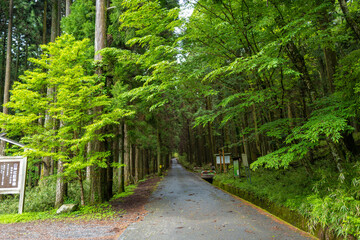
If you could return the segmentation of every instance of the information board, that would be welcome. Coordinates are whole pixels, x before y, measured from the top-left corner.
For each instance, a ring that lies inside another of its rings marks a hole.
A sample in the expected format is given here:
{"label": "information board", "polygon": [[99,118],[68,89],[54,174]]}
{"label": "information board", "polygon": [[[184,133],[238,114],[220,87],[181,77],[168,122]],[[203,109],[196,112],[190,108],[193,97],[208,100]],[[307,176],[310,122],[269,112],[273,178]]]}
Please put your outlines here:
{"label": "information board", "polygon": [[0,194],[20,194],[19,207],[19,213],[22,213],[23,209],[24,198],[25,188],[26,170],[27,166],[27,158],[19,156],[12,157],[8,157],[0,156]]}
{"label": "information board", "polygon": [[[225,164],[230,164],[230,155],[225,155]],[[220,164],[220,159],[220,155],[216,155],[216,163],[219,164]],[[224,159],[223,161],[223,156],[221,156],[221,160],[222,162],[221,163],[223,163]]]}
{"label": "information board", "polygon": [[18,185],[19,177],[19,171],[20,161],[6,162],[1,162],[0,160],[0,188],[3,189],[14,189],[18,188],[19,184]]}

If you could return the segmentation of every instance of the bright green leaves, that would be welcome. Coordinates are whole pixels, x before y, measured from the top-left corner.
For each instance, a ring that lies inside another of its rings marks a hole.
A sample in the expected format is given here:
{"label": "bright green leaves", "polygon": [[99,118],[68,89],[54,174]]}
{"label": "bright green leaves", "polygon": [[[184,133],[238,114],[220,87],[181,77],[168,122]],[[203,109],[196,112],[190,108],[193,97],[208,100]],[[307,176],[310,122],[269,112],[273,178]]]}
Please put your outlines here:
{"label": "bright green leaves", "polygon": [[[92,62],[92,54],[88,38],[78,42],[71,35],[64,35],[54,42],[42,47],[43,51],[42,58],[30,60],[37,66],[34,71],[27,71],[25,75],[21,77],[22,81],[15,84],[12,93],[11,100],[8,105],[15,115],[0,115],[1,122],[8,133],[14,135],[24,135],[23,142],[33,149],[32,154],[38,156],[51,156],[55,159],[60,159],[67,163],[67,172],[95,163],[100,165],[108,153],[93,153],[90,163],[85,161],[86,147],[87,143],[95,139],[103,140],[107,136],[100,134],[98,130],[112,124],[118,124],[117,120],[129,115],[131,112],[117,108],[110,112],[111,101],[104,93],[103,79],[88,73]],[[43,125],[45,117],[52,119],[48,125]],[[93,109],[102,109],[105,111],[100,114]]]}
{"label": "bright green leaves", "polygon": [[[122,93],[117,95],[117,102],[123,102],[119,97],[125,98],[129,99],[132,103],[140,103],[147,107],[150,112],[165,105],[170,101],[163,99],[164,95],[170,89],[174,87],[174,79],[177,67],[176,58],[177,52],[175,42],[174,28],[182,24],[178,19],[179,8],[167,9],[158,1],[146,1],[138,0],[136,1],[123,1],[121,6],[124,10],[120,16],[120,31],[135,30],[136,36],[127,41],[128,46],[136,50],[131,52],[126,50],[107,49],[103,50],[104,62],[105,68],[109,68],[116,80],[122,81],[116,85],[117,92],[121,91]],[[131,91],[125,92],[122,90],[127,85]],[[110,66],[115,66],[111,70]]]}
{"label": "bright green leaves", "polygon": [[309,142],[302,141],[302,142],[284,147],[277,150],[264,156],[258,158],[255,162],[251,164],[251,168],[254,170],[261,166],[268,168],[273,168],[277,169],[282,168],[288,168],[289,164],[293,162],[298,161],[304,158],[312,148],[316,146],[316,144]]}
{"label": "bright green leaves", "polygon": [[80,40],[85,38],[94,39],[95,19],[95,7],[94,0],[75,0],[71,7],[71,13],[68,17],[61,19],[61,28],[67,33],[73,35],[76,39]]}
{"label": "bright green leaves", "polygon": [[305,124],[300,127],[294,128],[291,137],[288,137],[286,141],[288,143],[296,142],[297,140],[315,143],[319,143],[321,139],[327,138],[336,143],[342,138],[342,134],[347,130],[352,130],[352,128],[347,124],[347,120],[343,118],[337,116],[331,113],[327,114],[321,115],[315,115],[308,120]]}
{"label": "bright green leaves", "polygon": [[272,122],[269,122],[262,125],[259,130],[267,136],[282,140],[286,138],[286,137],[290,132],[291,128],[290,127],[290,123],[291,121],[295,121],[297,119],[291,119],[286,118],[282,119],[279,119]]}
{"label": "bright green leaves", "polygon": [[344,98],[349,99],[356,100],[358,103],[359,99],[358,98],[354,99],[354,94],[360,92],[360,79],[360,50],[354,50],[341,60],[339,66],[338,71],[336,75],[336,79],[335,83],[338,87],[339,91]]}
{"label": "bright green leaves", "polygon": [[354,105],[349,102],[343,102],[334,97],[331,98],[324,98],[317,102],[318,109],[314,111],[309,119],[303,123],[291,129],[290,126],[290,121],[294,121],[296,119],[282,119],[262,125],[260,130],[265,132],[266,136],[274,137],[280,139],[284,139],[285,146],[273,152],[261,157],[250,166],[255,169],[263,165],[268,168],[276,168],[283,167],[287,168],[291,162],[300,161],[305,158],[306,158],[309,151],[321,145],[321,141],[325,142],[330,141],[333,143],[338,143],[343,137],[344,133],[353,131],[353,127],[350,126],[347,119],[355,115],[353,111]]}
{"label": "bright green leaves", "polygon": [[123,6],[126,10],[120,17],[121,27],[120,31],[126,28],[132,28],[136,29],[137,37],[133,38],[127,42],[131,46],[137,44],[142,47],[148,46],[151,48],[162,45],[172,44],[171,37],[171,32],[173,32],[176,27],[180,25],[180,21],[177,20],[179,9],[175,8],[169,10],[161,6],[160,2],[156,1],[146,1],[140,0],[134,1],[124,1]]}

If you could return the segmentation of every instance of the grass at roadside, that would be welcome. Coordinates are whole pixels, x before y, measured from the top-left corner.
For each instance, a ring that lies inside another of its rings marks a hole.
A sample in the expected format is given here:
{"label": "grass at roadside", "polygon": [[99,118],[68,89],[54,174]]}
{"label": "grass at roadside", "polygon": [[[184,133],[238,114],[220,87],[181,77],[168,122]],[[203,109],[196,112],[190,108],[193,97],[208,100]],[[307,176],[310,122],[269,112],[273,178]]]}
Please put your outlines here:
{"label": "grass at roadside", "polygon": [[350,163],[342,165],[347,169],[347,174],[343,175],[337,171],[335,166],[330,161],[325,159],[320,161],[314,166],[312,176],[306,172],[305,168],[300,166],[274,170],[264,169],[260,169],[251,172],[251,184],[244,176],[241,178],[234,178],[232,172],[225,174],[217,174],[215,179],[225,184],[229,184],[252,193],[258,197],[268,199],[277,204],[289,208],[298,212],[309,219],[309,227],[313,228],[319,223],[322,227],[327,226],[339,236],[347,237],[350,234],[358,238],[360,237],[360,163]]}
{"label": "grass at roadside", "polygon": [[[52,194],[54,186],[50,182],[47,186],[43,186],[42,189],[36,188],[27,191],[27,198],[25,202],[25,212],[22,214],[17,214],[18,196],[9,196],[1,202],[0,211],[0,224],[4,224],[20,222],[26,222],[39,220],[58,219],[73,219],[90,220],[111,219],[126,212],[120,211],[114,211],[109,203],[105,203],[97,205],[91,206],[90,205],[80,206],[77,211],[70,213],[56,214],[56,209],[52,208],[54,203]],[[116,194],[112,198],[111,200],[117,200],[132,195],[137,186],[138,185],[130,185],[125,187],[125,192]],[[75,199],[68,198],[66,203],[78,203]]]}
{"label": "grass at roadside", "polygon": [[56,209],[51,210],[42,212],[25,212],[22,214],[0,214],[0,224],[4,224],[20,222],[26,222],[40,220],[45,220],[51,219],[53,220],[58,219],[87,220],[102,220],[106,219],[108,220],[113,218],[120,214],[122,214],[125,212],[117,212],[112,209],[110,204],[106,203],[93,206],[86,205],[84,206],[80,206],[78,210],[70,213],[56,214]]}
{"label": "grass at roadside", "polygon": [[127,185],[129,186],[125,186],[125,192],[120,193],[116,194],[112,197],[110,201],[116,200],[122,198],[129,196],[133,194],[135,189],[136,189],[137,185]]}

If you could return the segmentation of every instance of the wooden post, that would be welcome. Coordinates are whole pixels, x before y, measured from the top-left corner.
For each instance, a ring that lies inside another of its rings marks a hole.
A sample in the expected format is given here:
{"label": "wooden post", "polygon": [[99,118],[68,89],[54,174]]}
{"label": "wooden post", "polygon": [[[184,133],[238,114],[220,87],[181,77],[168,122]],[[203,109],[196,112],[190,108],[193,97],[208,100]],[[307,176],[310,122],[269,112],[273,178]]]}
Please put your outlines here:
{"label": "wooden post", "polygon": [[222,151],[223,161],[224,174],[225,172],[226,174],[226,170],[225,159],[224,148]]}
{"label": "wooden post", "polygon": [[219,159],[220,163],[219,161],[220,169],[220,174],[222,171],[222,158],[221,151],[219,151]]}
{"label": "wooden post", "polygon": [[26,182],[27,164],[27,158],[26,156],[22,162],[23,166],[22,171],[20,174],[22,175],[22,182],[20,183],[22,187],[21,187],[19,199],[19,206],[18,213],[21,214],[23,213],[24,209],[25,196]]}

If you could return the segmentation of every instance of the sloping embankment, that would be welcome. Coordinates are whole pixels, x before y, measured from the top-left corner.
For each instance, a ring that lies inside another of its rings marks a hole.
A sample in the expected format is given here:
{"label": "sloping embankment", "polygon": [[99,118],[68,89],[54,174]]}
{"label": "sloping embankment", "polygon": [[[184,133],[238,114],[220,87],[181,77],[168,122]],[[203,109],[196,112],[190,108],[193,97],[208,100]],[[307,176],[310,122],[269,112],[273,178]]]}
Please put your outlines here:
{"label": "sloping embankment", "polygon": [[[263,199],[258,197],[254,194],[243,190],[233,186],[229,184],[225,184],[218,181],[215,178],[212,184],[222,189],[254,204],[264,209],[270,213],[280,218],[298,228],[307,232],[308,232],[322,240],[330,240],[345,239],[335,235],[328,227],[324,227],[318,226],[314,229],[309,228],[310,224],[308,224],[308,219],[299,213],[282,206],[276,204],[267,199]],[[351,235],[346,239],[355,239]]]}

